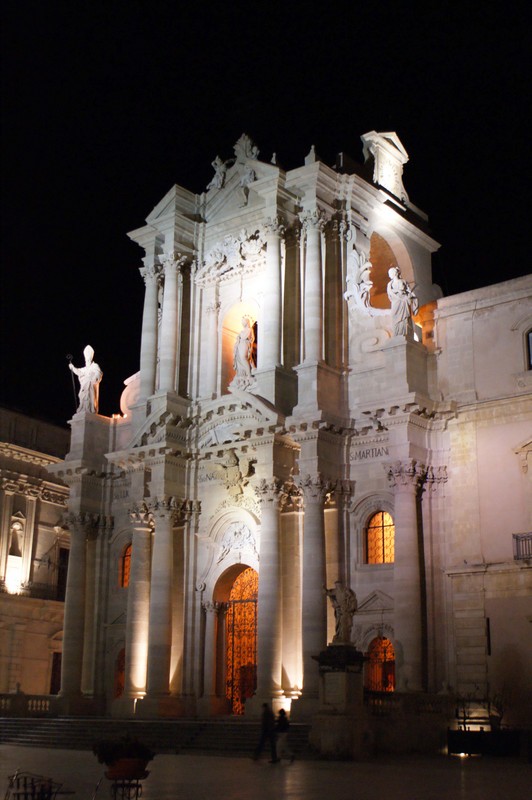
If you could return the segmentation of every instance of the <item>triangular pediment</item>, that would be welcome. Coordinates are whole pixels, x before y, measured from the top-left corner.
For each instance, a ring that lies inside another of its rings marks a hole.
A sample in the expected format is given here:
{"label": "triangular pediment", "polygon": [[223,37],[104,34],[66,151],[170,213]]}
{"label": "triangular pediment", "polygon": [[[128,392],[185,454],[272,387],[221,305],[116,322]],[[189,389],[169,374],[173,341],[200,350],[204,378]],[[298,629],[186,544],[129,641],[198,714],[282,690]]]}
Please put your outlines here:
{"label": "triangular pediment", "polygon": [[358,606],[357,613],[367,613],[392,610],[394,606],[393,598],[380,590],[377,590],[370,593]]}
{"label": "triangular pediment", "polygon": [[197,200],[195,194],[176,184],[166,193],[149,214],[146,219],[147,224],[157,226],[157,223],[168,218],[176,215],[188,218],[194,218],[197,214]]}

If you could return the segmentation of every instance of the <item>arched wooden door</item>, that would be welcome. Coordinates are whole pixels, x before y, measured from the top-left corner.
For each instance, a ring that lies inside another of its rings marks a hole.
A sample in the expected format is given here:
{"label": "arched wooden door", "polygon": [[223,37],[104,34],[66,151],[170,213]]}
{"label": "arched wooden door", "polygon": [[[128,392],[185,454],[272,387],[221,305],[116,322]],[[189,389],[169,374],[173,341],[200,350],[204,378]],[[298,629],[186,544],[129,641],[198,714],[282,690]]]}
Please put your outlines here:
{"label": "arched wooden door", "polygon": [[239,574],[232,586],[229,598],[226,619],[226,696],[230,701],[233,714],[243,714],[245,700],[254,694],[256,687],[257,659],[257,617],[258,573],[250,567]]}

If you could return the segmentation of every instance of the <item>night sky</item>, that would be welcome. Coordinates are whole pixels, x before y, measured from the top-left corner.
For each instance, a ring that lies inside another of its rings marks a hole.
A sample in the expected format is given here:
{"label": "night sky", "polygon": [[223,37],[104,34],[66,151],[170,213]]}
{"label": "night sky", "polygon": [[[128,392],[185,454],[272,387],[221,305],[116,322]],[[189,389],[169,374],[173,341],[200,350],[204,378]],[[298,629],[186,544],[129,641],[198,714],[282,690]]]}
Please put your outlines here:
{"label": "night sky", "polygon": [[288,169],[300,166],[313,143],[322,161],[332,166],[339,151],[362,160],[361,134],[371,130],[396,131],[410,156],[403,178],[410,200],[429,214],[433,235],[443,246],[434,259],[434,277],[447,295],[529,273],[524,233],[530,228],[526,171],[529,160],[529,129],[524,119],[529,99],[528,24],[519,3],[428,3],[422,12],[408,2],[351,3],[260,3],[65,1],[6,2],[3,10],[1,334],[0,404],[64,424],[75,410],[67,353],[81,367],[83,347],[89,342],[104,373],[100,394],[100,412],[118,412],[123,380],[138,370],[144,286],[138,271],[143,253],[125,234],[138,227],[174,182],[201,193],[211,178],[213,156],[232,157],[234,143],[245,130],[255,141],[265,162],[275,150],[279,164]]}

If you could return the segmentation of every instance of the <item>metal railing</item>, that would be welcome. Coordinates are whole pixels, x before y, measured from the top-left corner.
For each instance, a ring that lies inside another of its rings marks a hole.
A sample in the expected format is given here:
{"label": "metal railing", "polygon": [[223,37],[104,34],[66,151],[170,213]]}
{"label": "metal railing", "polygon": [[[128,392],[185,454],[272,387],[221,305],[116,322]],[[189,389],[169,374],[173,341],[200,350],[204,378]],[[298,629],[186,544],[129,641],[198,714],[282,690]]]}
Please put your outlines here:
{"label": "metal railing", "polygon": [[514,560],[532,559],[532,532],[525,533],[512,535],[513,541],[513,546]]}

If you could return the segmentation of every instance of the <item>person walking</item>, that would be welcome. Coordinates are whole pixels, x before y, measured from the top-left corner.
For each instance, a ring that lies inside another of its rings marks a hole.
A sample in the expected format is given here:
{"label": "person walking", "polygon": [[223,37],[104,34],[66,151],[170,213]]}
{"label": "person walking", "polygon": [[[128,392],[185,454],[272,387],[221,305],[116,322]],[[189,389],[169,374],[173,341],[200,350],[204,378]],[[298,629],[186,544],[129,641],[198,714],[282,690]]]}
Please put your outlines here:
{"label": "person walking", "polygon": [[279,760],[277,756],[276,743],[276,731],[275,718],[273,712],[268,703],[263,703],[262,707],[260,739],[254,753],[254,760],[258,760],[266,743],[269,742],[270,746],[271,758],[270,763],[277,763]]}
{"label": "person walking", "polygon": [[277,751],[278,759],[281,760],[284,758],[288,759],[292,764],[294,760],[294,755],[288,744],[289,719],[284,709],[280,709],[276,722],[277,746]]}

